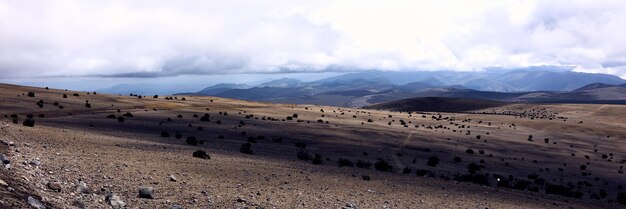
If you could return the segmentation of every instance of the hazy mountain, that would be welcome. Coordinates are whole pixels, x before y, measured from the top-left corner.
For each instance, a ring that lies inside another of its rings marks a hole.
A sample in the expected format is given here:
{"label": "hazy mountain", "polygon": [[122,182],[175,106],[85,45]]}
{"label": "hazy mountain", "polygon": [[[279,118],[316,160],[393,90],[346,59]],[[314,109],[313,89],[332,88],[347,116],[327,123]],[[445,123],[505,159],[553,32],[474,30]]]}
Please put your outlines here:
{"label": "hazy mountain", "polygon": [[197,92],[196,93],[196,94],[205,95],[216,95],[223,92],[233,89],[242,89],[249,88],[249,86],[245,84],[244,84],[223,83],[222,83],[207,87]]}
{"label": "hazy mountain", "polygon": [[140,84],[119,84],[108,88],[96,90],[99,92],[126,95],[133,93],[133,94],[144,95],[172,95],[176,93],[183,92],[195,92],[198,88],[194,86],[180,85],[168,85],[145,83]]}
{"label": "hazy mountain", "polygon": [[[478,99],[512,102],[546,102],[569,101],[575,102],[609,100],[621,100],[622,88],[614,85],[626,83],[626,81],[613,75],[582,73],[574,72],[563,68],[543,66],[519,69],[501,69],[484,72],[454,72],[450,71],[394,72],[372,71],[345,74],[310,82],[304,82],[294,79],[284,78],[270,81],[251,88],[249,87],[222,84],[210,87],[194,94],[218,96],[239,99],[290,103],[305,103],[359,107],[379,103],[417,97],[440,97]],[[613,87],[613,89],[603,89],[599,87]]]}
{"label": "hazy mountain", "polygon": [[280,79],[274,80],[267,82],[263,83],[257,86],[260,87],[274,87],[289,88],[296,87],[303,83],[302,81],[296,79],[290,78],[284,78]]}
{"label": "hazy mountain", "polygon": [[509,85],[515,88],[514,91],[570,91],[592,83],[621,84],[626,81],[616,76],[605,74],[582,73],[570,71],[544,71],[522,70],[516,70],[500,75],[491,77],[490,79]]}

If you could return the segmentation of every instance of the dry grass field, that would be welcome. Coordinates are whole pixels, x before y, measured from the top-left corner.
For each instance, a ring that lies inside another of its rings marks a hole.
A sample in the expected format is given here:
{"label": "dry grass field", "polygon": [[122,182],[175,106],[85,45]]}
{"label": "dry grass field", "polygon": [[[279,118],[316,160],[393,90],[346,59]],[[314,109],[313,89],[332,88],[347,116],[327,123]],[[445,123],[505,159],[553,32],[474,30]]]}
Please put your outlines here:
{"label": "dry grass field", "polygon": [[[463,113],[413,113],[325,106],[260,103],[211,97],[181,96],[177,98],[124,96],[7,85],[0,85],[0,153],[10,160],[9,169],[0,168],[0,208],[23,208],[36,205],[54,208],[171,208],[176,205],[186,208],[615,208],[624,207],[626,179],[623,166],[626,161],[626,106],[614,105],[536,104],[515,104]],[[153,190],[140,195],[139,189],[145,187]],[[34,121],[34,127],[25,126],[24,121]],[[200,150],[207,153],[208,157],[193,153]]]}

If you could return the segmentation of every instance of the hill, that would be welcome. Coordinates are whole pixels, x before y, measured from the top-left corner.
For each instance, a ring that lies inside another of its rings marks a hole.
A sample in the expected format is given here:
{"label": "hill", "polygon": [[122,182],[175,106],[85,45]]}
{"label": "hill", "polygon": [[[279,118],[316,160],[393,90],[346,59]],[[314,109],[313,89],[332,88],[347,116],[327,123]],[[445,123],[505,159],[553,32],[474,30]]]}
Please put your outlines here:
{"label": "hill", "polygon": [[[170,208],[176,205],[186,208],[242,208],[249,207],[278,208],[306,207],[315,208],[389,208],[465,208],[469,207],[490,208],[618,208],[623,198],[624,188],[616,185],[626,185],[622,166],[626,161],[626,149],[620,139],[626,138],[624,129],[626,106],[583,104],[509,104],[484,109],[478,113],[451,113],[433,112],[414,114],[400,112],[313,105],[279,104],[190,95],[163,97],[127,96],[0,84],[0,141],[0,183],[0,208],[28,208],[30,204],[43,203],[48,208],[120,208]],[[359,95],[365,92],[346,92],[342,95]]]}

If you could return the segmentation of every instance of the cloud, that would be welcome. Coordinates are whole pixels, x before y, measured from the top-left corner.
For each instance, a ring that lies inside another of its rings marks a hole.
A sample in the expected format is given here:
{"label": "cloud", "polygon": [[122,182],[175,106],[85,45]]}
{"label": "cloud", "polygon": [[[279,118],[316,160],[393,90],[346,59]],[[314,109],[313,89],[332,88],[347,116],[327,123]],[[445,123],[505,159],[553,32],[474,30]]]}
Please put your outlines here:
{"label": "cloud", "polygon": [[500,1],[483,0],[473,1],[384,1],[374,0],[352,1],[295,1],[283,0],[268,2],[239,0],[227,1],[177,1],[151,0],[127,1],[65,0],[39,1],[26,0],[22,1],[0,1],[0,77],[92,76],[115,77],[158,77],[184,75],[344,71],[377,69],[386,70],[478,70],[491,67],[562,66],[578,66],[578,70],[590,72],[604,72],[625,77],[625,67],[608,64],[626,62],[626,28],[626,3],[622,1],[598,1],[522,0]]}

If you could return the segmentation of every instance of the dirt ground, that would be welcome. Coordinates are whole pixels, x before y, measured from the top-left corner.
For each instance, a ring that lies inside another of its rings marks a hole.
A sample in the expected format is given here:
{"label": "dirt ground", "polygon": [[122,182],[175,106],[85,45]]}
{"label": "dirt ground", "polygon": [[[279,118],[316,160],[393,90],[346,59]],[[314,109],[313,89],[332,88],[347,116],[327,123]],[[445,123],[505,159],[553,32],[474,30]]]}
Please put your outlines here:
{"label": "dirt ground", "polygon": [[[39,200],[49,208],[112,208],[106,196],[112,194],[118,196],[127,208],[169,208],[176,205],[186,208],[620,208],[617,198],[626,182],[622,167],[626,159],[626,129],[625,106],[608,105],[516,104],[469,113],[405,113],[323,106],[261,103],[209,97],[181,96],[172,99],[101,94],[5,85],[0,85],[0,141],[0,153],[11,159],[10,169],[0,168],[0,177],[8,186],[0,185],[0,208],[24,208],[29,197]],[[298,160],[298,152],[321,156],[321,165],[313,164],[311,159]],[[152,198],[139,198],[139,187],[153,187]],[[376,162],[383,161],[394,167],[388,171],[377,170]],[[36,122],[33,128],[21,125],[30,113]],[[205,151],[211,159],[196,158],[191,154],[199,150]],[[239,152],[244,143],[251,143],[252,155]],[[355,165],[338,167],[338,159],[345,159]],[[438,157],[439,163],[434,167],[427,165],[430,157]],[[358,160],[371,163],[370,168],[360,168],[356,165]],[[195,137],[200,144],[194,146],[186,143],[188,137]],[[18,124],[12,123],[11,114],[17,114]],[[472,163],[474,174],[468,174]],[[42,109],[36,104],[43,99]],[[170,137],[161,137],[164,130]],[[521,188],[526,180],[531,184]]]}

